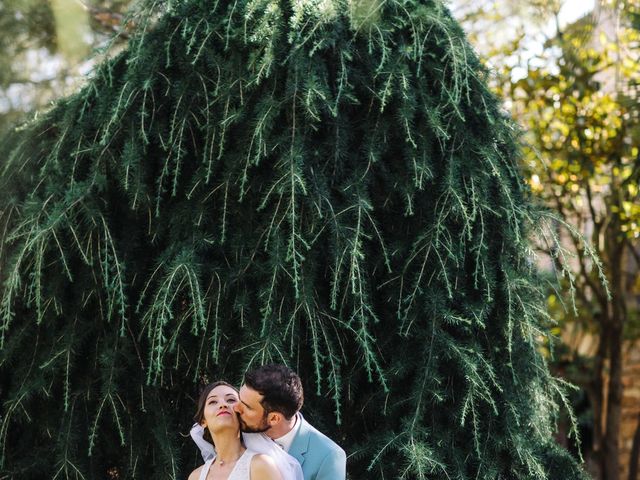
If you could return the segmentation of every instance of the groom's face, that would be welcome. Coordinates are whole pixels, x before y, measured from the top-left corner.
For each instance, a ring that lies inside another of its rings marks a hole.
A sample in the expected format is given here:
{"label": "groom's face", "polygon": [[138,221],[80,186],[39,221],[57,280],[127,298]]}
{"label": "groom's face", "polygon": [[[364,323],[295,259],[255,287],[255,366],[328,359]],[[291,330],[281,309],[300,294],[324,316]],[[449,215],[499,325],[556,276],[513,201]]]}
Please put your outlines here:
{"label": "groom's face", "polygon": [[234,406],[234,410],[239,414],[241,431],[249,433],[255,433],[266,432],[270,427],[268,420],[268,414],[262,406],[261,401],[263,396],[255,390],[243,385],[240,390],[239,395],[239,402]]}

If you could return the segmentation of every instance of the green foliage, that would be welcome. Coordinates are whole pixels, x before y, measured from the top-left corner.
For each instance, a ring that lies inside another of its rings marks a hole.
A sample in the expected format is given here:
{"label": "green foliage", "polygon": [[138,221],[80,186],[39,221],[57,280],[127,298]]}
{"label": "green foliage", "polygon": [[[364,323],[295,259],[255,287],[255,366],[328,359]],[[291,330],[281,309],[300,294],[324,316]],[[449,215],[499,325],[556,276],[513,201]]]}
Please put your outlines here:
{"label": "green foliage", "polygon": [[[639,40],[637,31],[622,28],[614,39],[603,32],[598,35],[592,33],[594,26],[585,21],[576,24],[557,41],[562,53],[545,52],[548,62],[542,67],[531,68],[524,79],[503,83],[503,94],[513,99],[513,107],[527,131],[526,172],[531,187],[557,214],[561,221],[573,225],[561,248],[554,248],[554,262],[574,272],[566,280],[577,293],[576,297],[585,317],[598,317],[606,308],[609,295],[591,256],[593,250],[601,257],[609,283],[620,283],[619,277],[626,275],[631,279],[621,283],[630,294],[638,288],[634,286],[637,268],[624,275],[615,267],[617,250],[628,251],[630,266],[637,265],[632,256],[640,234],[640,207],[638,201],[640,127],[635,87],[638,81],[639,64],[626,48]],[[574,321],[577,314],[574,308],[564,313],[559,309],[557,315]],[[553,235],[560,225],[557,221],[550,225],[548,235]],[[592,246],[579,240],[580,233],[587,235]],[[634,315],[630,304],[628,315]],[[586,327],[594,331],[594,325]]]}
{"label": "green foliage", "polygon": [[[517,128],[500,113],[497,100],[486,88],[486,74],[457,24],[440,1],[399,0],[380,4],[378,17],[367,19],[341,1],[207,1],[141,2],[131,18],[138,30],[125,51],[100,66],[85,88],[23,126],[2,143],[0,293],[2,405],[1,466],[4,475],[35,479],[54,464],[59,478],[145,477],[182,478],[198,463],[194,446],[178,434],[187,431],[198,383],[219,377],[238,383],[247,367],[269,361],[285,362],[298,369],[306,382],[306,415],[350,452],[349,478],[506,479],[584,478],[568,454],[554,445],[552,435],[563,387],[551,377],[537,347],[548,323],[526,238],[544,214],[533,209],[518,169]],[[38,444],[48,448],[27,455]]]}
{"label": "green foliage", "polygon": [[[55,99],[72,90],[80,80],[80,66],[87,70],[89,64],[97,60],[100,55],[92,55],[91,50],[103,43],[116,31],[121,31],[122,13],[131,0],[96,0],[85,2],[74,0],[4,0],[0,5],[0,130],[3,131],[19,120],[24,120],[28,111],[45,108]],[[125,35],[119,35],[114,43],[122,44]]]}
{"label": "green foliage", "polygon": [[[582,402],[591,414],[589,429],[592,444],[582,446],[592,465],[598,465],[602,478],[616,478],[620,475],[618,461],[624,449],[621,433],[623,405],[623,364],[628,341],[638,339],[638,294],[640,285],[638,245],[640,218],[638,198],[640,128],[638,102],[638,31],[628,28],[638,5],[637,0],[618,2],[601,2],[595,11],[562,28],[557,21],[558,32],[539,49],[531,49],[532,35],[524,34],[509,45],[503,45],[502,60],[493,50],[494,65],[501,65],[496,83],[498,92],[526,131],[523,164],[529,187],[553,214],[544,219],[543,232],[536,246],[548,255],[548,275],[560,278],[560,290],[556,281],[550,284],[548,302],[552,315],[559,322],[551,331],[559,339],[555,367],[562,375],[583,387],[588,399]],[[555,2],[542,2],[557,12]],[[557,346],[550,342],[547,355]]]}
{"label": "green foliage", "polygon": [[0,43],[2,54],[0,58],[2,62],[0,72],[0,86],[5,87],[18,74],[16,66],[11,64],[11,59],[21,54],[25,44],[29,41],[53,50],[54,42],[54,26],[51,9],[47,3],[33,0],[10,0],[2,2],[0,6]]}

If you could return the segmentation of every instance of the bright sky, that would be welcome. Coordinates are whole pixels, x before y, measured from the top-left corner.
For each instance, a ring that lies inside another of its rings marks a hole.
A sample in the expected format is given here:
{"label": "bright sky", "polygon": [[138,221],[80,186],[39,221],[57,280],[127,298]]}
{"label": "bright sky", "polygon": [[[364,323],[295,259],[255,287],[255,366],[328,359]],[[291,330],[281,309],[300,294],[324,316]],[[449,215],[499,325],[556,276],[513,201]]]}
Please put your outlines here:
{"label": "bright sky", "polygon": [[[569,24],[574,22],[595,8],[595,0],[564,0],[559,15],[560,30],[564,28]],[[536,36],[528,43],[529,47],[527,50],[529,54],[523,52],[523,56],[520,60],[521,64],[514,64],[511,72],[511,76],[514,81],[527,75],[526,63],[531,62],[530,65],[538,64],[537,60],[530,58],[541,54],[544,47],[544,42],[540,37]],[[544,35],[548,38],[555,36],[557,29],[554,19],[550,19],[548,23],[543,29]]]}
{"label": "bright sky", "polygon": [[594,8],[595,0],[565,0],[564,4],[560,12],[560,17],[561,27],[576,20]]}

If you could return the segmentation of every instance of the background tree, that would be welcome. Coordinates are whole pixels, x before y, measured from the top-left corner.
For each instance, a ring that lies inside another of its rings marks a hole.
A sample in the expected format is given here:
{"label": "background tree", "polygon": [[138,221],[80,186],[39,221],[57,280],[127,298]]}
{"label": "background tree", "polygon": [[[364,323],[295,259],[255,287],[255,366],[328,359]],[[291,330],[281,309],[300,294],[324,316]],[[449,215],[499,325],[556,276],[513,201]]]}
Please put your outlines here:
{"label": "background tree", "polygon": [[187,430],[198,383],[221,377],[237,383],[247,367],[267,361],[288,362],[302,373],[307,393],[306,415],[350,451],[350,478],[578,479],[585,475],[553,438],[558,402],[567,401],[560,381],[551,378],[539,347],[549,321],[534,270],[529,234],[549,216],[533,207],[518,168],[517,131],[486,86],[486,73],[449,12],[440,1],[389,1],[367,9],[337,1],[142,2],[130,20],[137,30],[127,49],[100,66],[86,86],[2,141],[0,281],[1,468],[4,475],[28,479],[53,470],[55,478],[184,477],[198,461],[194,447],[178,433]]}
{"label": "background tree", "polygon": [[[640,413],[638,416],[638,421],[633,439],[630,456],[629,475],[629,480],[637,479],[640,471]],[[638,32],[640,32],[640,5],[636,4],[631,6],[628,10],[631,21],[631,26]],[[638,108],[639,103],[636,101],[636,107],[633,113],[637,118],[640,118],[640,108]],[[636,52],[640,51],[640,42],[636,41],[633,46],[636,50]],[[635,84],[636,92],[639,87],[637,83]],[[636,93],[636,99],[638,98]]]}
{"label": "background tree", "polygon": [[[75,0],[5,0],[0,3],[0,131],[33,110],[46,108],[50,102],[74,91],[80,82],[82,74],[88,72],[94,63],[103,57],[92,53],[92,50],[101,48],[114,33],[121,33],[122,12],[131,0],[97,0],[82,2]],[[126,36],[121,34],[115,37],[114,43],[122,44]]]}
{"label": "background tree", "polygon": [[[552,24],[545,46],[539,52],[531,46],[531,38],[515,29],[514,39],[488,53],[497,69],[496,88],[526,132],[525,138],[529,145],[524,163],[532,188],[562,221],[550,224],[549,234],[557,238],[538,246],[548,253],[557,266],[571,271],[561,292],[549,291],[554,317],[561,321],[556,332],[568,338],[567,331],[596,336],[598,346],[593,358],[580,358],[582,352],[571,350],[559,361],[582,365],[583,369],[570,379],[583,386],[589,394],[593,408],[593,448],[599,458],[601,479],[619,479],[619,444],[622,390],[622,366],[624,341],[638,337],[638,293],[640,204],[638,200],[638,181],[640,174],[638,151],[639,139],[637,107],[638,57],[632,47],[638,43],[638,31],[629,30],[627,16],[634,8],[633,2],[602,2],[594,12],[564,29],[556,18],[563,2],[539,2]],[[602,260],[609,284],[610,295],[597,279],[598,273],[588,254],[592,247]],[[584,245],[575,234],[568,234],[563,225],[586,236],[592,246]],[[566,301],[572,290],[576,296],[576,306]]]}

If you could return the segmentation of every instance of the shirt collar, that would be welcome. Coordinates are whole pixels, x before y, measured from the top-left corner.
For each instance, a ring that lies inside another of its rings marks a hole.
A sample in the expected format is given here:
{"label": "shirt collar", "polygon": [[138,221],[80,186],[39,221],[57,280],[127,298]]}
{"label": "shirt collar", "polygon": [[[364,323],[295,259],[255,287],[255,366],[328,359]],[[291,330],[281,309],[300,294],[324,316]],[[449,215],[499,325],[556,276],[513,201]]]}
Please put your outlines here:
{"label": "shirt collar", "polygon": [[274,440],[275,442],[287,452],[288,452],[295,437],[300,428],[301,424],[300,416],[296,412],[296,422],[293,427],[289,432],[282,436]]}

